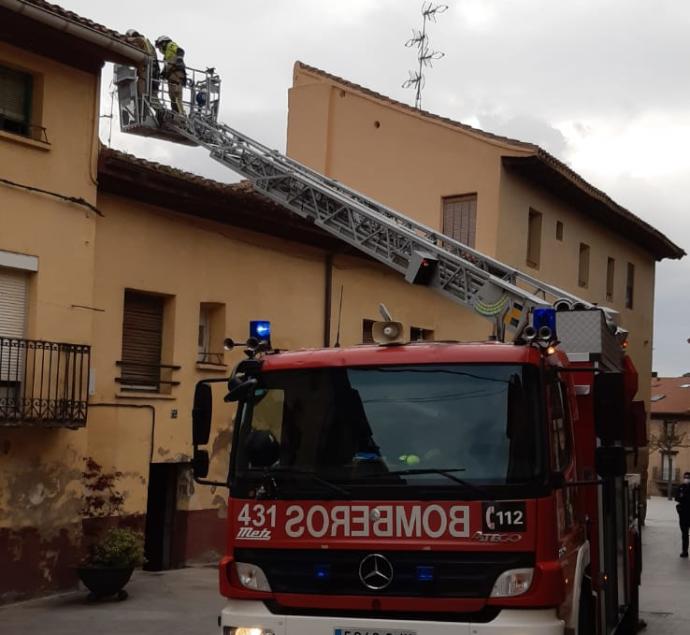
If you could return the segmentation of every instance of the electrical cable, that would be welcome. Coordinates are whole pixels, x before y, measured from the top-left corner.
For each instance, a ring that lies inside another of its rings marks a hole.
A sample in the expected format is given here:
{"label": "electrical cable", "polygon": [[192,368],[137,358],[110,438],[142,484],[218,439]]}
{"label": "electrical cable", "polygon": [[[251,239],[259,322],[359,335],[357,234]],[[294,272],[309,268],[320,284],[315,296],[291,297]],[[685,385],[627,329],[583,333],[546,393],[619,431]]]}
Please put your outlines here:
{"label": "electrical cable", "polygon": [[27,191],[39,193],[54,197],[68,202],[83,206],[94,212],[100,216],[104,217],[103,213],[93,205],[81,197],[70,196],[46,190],[40,188],[19,183],[6,179],[0,177],[0,183],[13,187],[27,190]]}

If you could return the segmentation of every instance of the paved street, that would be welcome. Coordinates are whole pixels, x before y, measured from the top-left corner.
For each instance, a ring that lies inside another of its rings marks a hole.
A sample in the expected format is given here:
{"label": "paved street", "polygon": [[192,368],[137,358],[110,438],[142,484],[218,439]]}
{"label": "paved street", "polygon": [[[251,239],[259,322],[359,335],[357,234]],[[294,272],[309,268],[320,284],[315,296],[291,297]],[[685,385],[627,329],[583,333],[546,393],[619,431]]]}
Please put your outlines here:
{"label": "paved street", "polygon": [[[224,600],[218,596],[216,570],[212,566],[170,571],[163,574],[138,572],[128,587],[130,598],[125,602],[110,601],[89,605],[85,600],[85,593],[72,593],[0,608],[0,634],[5,635],[87,635],[92,632],[101,635],[209,635],[217,633],[216,618]],[[642,617],[648,622],[647,635],[677,635],[690,633],[690,561],[679,559],[679,538],[674,503],[657,498],[649,501],[647,525],[644,534],[645,556],[641,601]]]}
{"label": "paved street", "polygon": [[137,572],[127,587],[130,596],[125,602],[108,601],[92,604],[86,602],[86,592],[69,593],[43,600],[31,601],[0,609],[0,635],[153,635],[218,635],[217,618],[224,599],[218,595],[216,567],[198,567],[171,571],[162,573]]}
{"label": "paved street", "polygon": [[644,632],[650,635],[686,635],[690,630],[690,559],[679,559],[680,547],[680,535],[674,502],[654,497],[648,503],[647,523],[643,535],[644,552],[643,575],[643,583],[641,593],[641,606],[642,618],[648,622],[648,629]]}

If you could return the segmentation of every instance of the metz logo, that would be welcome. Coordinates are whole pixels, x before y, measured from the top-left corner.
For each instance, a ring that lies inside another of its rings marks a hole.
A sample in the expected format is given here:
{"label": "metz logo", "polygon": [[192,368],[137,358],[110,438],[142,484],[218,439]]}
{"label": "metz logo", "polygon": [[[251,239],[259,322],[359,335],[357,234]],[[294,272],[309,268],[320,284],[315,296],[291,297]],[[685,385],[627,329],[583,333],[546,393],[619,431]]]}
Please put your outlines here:
{"label": "metz logo", "polygon": [[478,531],[472,535],[471,540],[486,543],[515,543],[522,540],[522,535],[518,533],[509,533],[505,534],[493,533],[485,533]]}
{"label": "metz logo", "polygon": [[267,529],[253,529],[249,527],[243,527],[238,529],[238,531],[236,535],[236,539],[251,540],[263,541],[267,541],[271,539],[271,530]]}

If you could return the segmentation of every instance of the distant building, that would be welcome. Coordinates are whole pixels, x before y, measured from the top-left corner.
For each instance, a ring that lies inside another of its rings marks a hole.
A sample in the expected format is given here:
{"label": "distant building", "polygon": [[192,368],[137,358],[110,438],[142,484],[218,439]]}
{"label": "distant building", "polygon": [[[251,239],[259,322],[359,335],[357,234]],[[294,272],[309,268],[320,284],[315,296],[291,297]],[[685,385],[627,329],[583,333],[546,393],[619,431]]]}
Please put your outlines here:
{"label": "distant building", "polygon": [[651,421],[648,428],[653,450],[650,454],[649,465],[649,493],[666,494],[669,480],[674,488],[680,482],[683,472],[690,471],[690,377],[653,377],[651,384]]}

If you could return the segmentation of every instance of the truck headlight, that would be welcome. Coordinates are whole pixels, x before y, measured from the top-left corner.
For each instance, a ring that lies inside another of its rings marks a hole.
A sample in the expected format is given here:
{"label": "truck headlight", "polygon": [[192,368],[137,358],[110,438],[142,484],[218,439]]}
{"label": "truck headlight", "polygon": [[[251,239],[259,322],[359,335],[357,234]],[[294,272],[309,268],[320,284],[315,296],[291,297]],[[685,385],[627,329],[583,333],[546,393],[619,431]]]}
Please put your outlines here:
{"label": "truck headlight", "polygon": [[[272,592],[269,583],[262,569],[256,565],[239,562],[235,563],[238,578],[241,585],[249,590],[267,592]],[[254,633],[250,629],[245,633],[238,632],[238,635],[264,635],[260,628]]]}
{"label": "truck headlight", "polygon": [[514,569],[503,572],[497,579],[494,585],[491,593],[491,597],[511,597],[521,595],[528,591],[532,583],[534,570],[533,568],[522,568],[520,569]]}
{"label": "truck headlight", "polygon": [[268,630],[260,628],[252,627],[224,627],[223,635],[274,635],[273,631]]}

